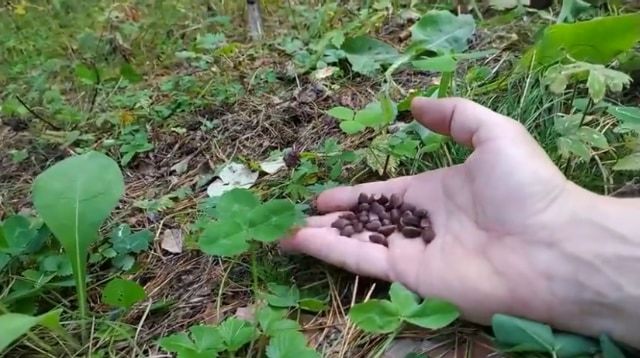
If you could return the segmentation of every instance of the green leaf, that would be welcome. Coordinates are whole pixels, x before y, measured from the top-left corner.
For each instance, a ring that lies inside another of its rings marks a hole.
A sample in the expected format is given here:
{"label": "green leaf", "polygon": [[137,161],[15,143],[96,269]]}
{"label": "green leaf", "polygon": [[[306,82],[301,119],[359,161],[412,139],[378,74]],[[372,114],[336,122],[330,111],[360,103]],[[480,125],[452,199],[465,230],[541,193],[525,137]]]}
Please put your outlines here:
{"label": "green leaf", "polygon": [[29,249],[39,245],[37,244],[38,238],[38,233],[35,229],[31,227],[31,223],[29,219],[20,215],[13,215],[6,218],[2,225],[1,229],[6,247],[5,252],[14,256],[35,251]]}
{"label": "green leaf", "polygon": [[147,230],[142,230],[132,234],[131,229],[128,224],[121,224],[112,231],[110,238],[110,240],[113,246],[113,250],[120,254],[139,253],[148,249],[149,244],[153,238],[153,234]]}
{"label": "green leaf", "polygon": [[355,305],[350,309],[349,314],[350,319],[361,329],[366,332],[375,333],[388,333],[393,331],[400,326],[401,322],[400,313],[397,306],[386,300],[370,299],[369,301]]}
{"label": "green leaf", "polygon": [[271,306],[280,307],[298,307],[298,301],[300,298],[300,293],[298,289],[295,285],[291,286],[279,285],[280,284],[269,283],[268,288],[271,293],[266,296],[267,301]]}
{"label": "green leaf", "polygon": [[72,268],[71,263],[68,258],[64,255],[51,255],[44,258],[41,265],[41,270],[54,273],[58,276],[63,276],[61,277],[72,275],[73,271]]}
{"label": "green leaf", "polygon": [[366,75],[372,74],[381,68],[382,65],[391,65],[399,55],[398,51],[392,46],[386,43],[371,37],[365,35],[361,36],[346,38],[343,43],[341,48],[345,53],[348,60],[351,64],[354,71]]}
{"label": "green leaf", "polygon": [[127,271],[131,269],[135,263],[135,259],[133,256],[126,254],[116,255],[112,260],[112,263],[115,267],[120,269],[123,271]]}
{"label": "green leaf", "polygon": [[256,208],[260,205],[260,200],[251,190],[240,188],[235,188],[226,192],[220,197],[216,207],[216,217],[220,219],[236,219],[247,216],[250,211]]}
{"label": "green leaf", "polygon": [[354,120],[368,127],[377,128],[381,126],[386,123],[388,118],[386,118],[383,112],[381,102],[375,101],[370,103],[361,110],[357,111]]}
{"label": "green leaf", "polygon": [[62,331],[59,321],[62,309],[50,311],[40,316],[32,316],[15,313],[7,313],[0,316],[0,352],[4,351],[10,344],[29,331],[33,326],[40,325],[56,331]]}
{"label": "green leaf", "polygon": [[602,352],[603,358],[625,358],[624,354],[610,338],[607,335],[603,334],[599,336],[599,339]]}
{"label": "green leaf", "polygon": [[554,130],[560,134],[566,136],[571,135],[576,133],[580,127],[580,123],[582,122],[583,113],[577,113],[570,115],[562,116],[558,116],[554,118]]}
{"label": "green leaf", "polygon": [[453,56],[449,55],[444,55],[442,56],[432,57],[420,60],[413,61],[412,64],[416,69],[424,71],[443,72],[451,72],[455,71],[458,62]]}
{"label": "green leaf", "polygon": [[598,346],[592,339],[588,339],[584,337],[570,334],[560,333],[556,333],[554,341],[554,349],[557,358],[567,358],[591,356],[598,352]]}
{"label": "green leaf", "polygon": [[198,352],[221,352],[224,348],[223,341],[219,332],[218,328],[214,326],[200,325],[196,325],[189,328],[191,335],[195,347]]}
{"label": "green leaf", "polygon": [[48,227],[62,245],[72,264],[80,308],[80,314],[86,317],[86,264],[88,248],[98,237],[98,229],[116,206],[124,191],[124,180],[119,168],[112,159],[98,152],[91,151],[85,154],[69,158],[55,164],[36,177],[33,187],[33,202],[36,209]]}
{"label": "green leaf", "polygon": [[196,41],[196,47],[200,49],[207,50],[211,50],[215,49],[225,42],[226,39],[223,33],[209,33],[198,37]]}
{"label": "green leaf", "polygon": [[583,142],[593,147],[596,147],[602,149],[608,149],[609,147],[608,142],[606,138],[603,133],[595,129],[588,127],[584,126],[579,128],[576,134]]}
{"label": "green leaf", "polygon": [[605,94],[606,90],[605,78],[600,72],[596,71],[590,71],[587,83],[588,91],[589,89],[589,94],[594,102],[597,103],[604,99]]}
{"label": "green leaf", "polygon": [[468,14],[462,14],[457,16],[446,10],[431,10],[421,17],[419,21],[413,25],[411,30],[413,43],[419,42],[424,43],[424,46],[430,50],[438,52],[460,52],[464,51],[469,47],[467,42],[475,31],[475,22],[472,16]]}
{"label": "green leaf", "polygon": [[343,132],[350,135],[363,131],[366,127],[365,125],[361,123],[354,120],[350,120],[352,121],[346,121],[340,122],[340,124],[339,125]]}
{"label": "green leaf", "polygon": [[591,8],[590,4],[582,0],[563,0],[561,9],[559,14],[557,18],[557,23],[568,22],[574,22],[580,15],[584,13]]}
{"label": "green leaf", "polygon": [[299,300],[298,304],[301,309],[313,312],[320,312],[326,309],[328,307],[327,306],[326,302],[318,299],[310,298],[303,298]]}
{"label": "green leaf", "polygon": [[96,84],[98,80],[98,78],[96,72],[85,65],[83,64],[78,64],[75,68],[75,74],[78,79],[82,82],[86,84]]}
{"label": "green leaf", "polygon": [[492,327],[496,340],[500,345],[513,352],[523,351],[530,352],[553,352],[554,338],[551,328],[547,325],[529,320],[502,314],[495,314],[492,318]]}
{"label": "green leaf", "polygon": [[564,136],[557,139],[558,152],[564,157],[568,157],[570,154],[574,154],[584,161],[588,161],[591,156],[591,152],[588,145],[586,144],[575,135],[570,135],[568,136]]}
{"label": "green leaf", "polygon": [[276,335],[271,338],[267,347],[266,348],[266,354],[268,358],[320,358],[321,356],[307,345],[306,339],[302,333],[295,331],[286,331]]}
{"label": "green leaf", "polygon": [[241,224],[234,220],[229,219],[224,221],[214,222],[207,225],[199,240],[199,246],[202,251],[210,255],[229,256],[234,256],[242,253],[249,249],[248,237],[247,229]]}
{"label": "green leaf", "polygon": [[640,170],[640,152],[636,152],[619,159],[613,167],[613,170],[623,170],[636,171]]}
{"label": "green leaf", "polygon": [[146,294],[143,287],[136,282],[118,278],[113,278],[104,288],[102,292],[102,301],[107,304],[116,307],[127,309],[146,298]]}
{"label": "green leaf", "polygon": [[300,328],[299,324],[295,321],[285,318],[286,311],[273,309],[272,307],[266,306],[259,310],[256,316],[263,333],[268,336],[272,336],[290,330],[296,331]]}
{"label": "green leaf", "polygon": [[190,337],[184,332],[180,332],[163,338],[158,341],[161,348],[169,352],[177,353],[178,358],[213,358],[217,357],[217,353],[224,350],[223,343],[217,328],[212,326],[203,326],[199,325],[190,327]]}
{"label": "green leaf", "polygon": [[271,242],[283,237],[288,233],[286,232],[298,222],[298,214],[294,204],[287,200],[283,199],[277,199],[271,200],[253,209],[248,215],[248,224],[251,229],[251,237],[259,241],[266,242]]}
{"label": "green leaf", "polygon": [[0,272],[1,274],[3,270],[8,264],[11,260],[11,258],[8,254],[2,253],[0,251]]}
{"label": "green leaf", "polygon": [[348,121],[353,120],[355,113],[352,109],[346,107],[340,106],[336,106],[338,107],[334,107],[327,111],[327,114],[331,116],[340,120]]}
{"label": "green leaf", "polygon": [[564,23],[551,25],[545,29],[542,36],[535,46],[529,50],[523,59],[524,68],[529,67],[530,60],[535,59],[535,63],[539,65],[548,65],[568,57],[574,60],[597,64],[607,64],[617,56],[632,48],[640,39],[640,31],[636,31],[640,26],[640,13],[632,13],[623,15],[599,17],[591,20],[568,24]]}
{"label": "green leaf", "polygon": [[120,68],[120,75],[130,83],[134,84],[140,82],[143,78],[144,77],[137,72],[136,72],[134,68],[128,63],[124,63]]}
{"label": "green leaf", "polygon": [[458,318],[460,314],[456,306],[450,302],[434,298],[430,298],[425,300],[407,316],[403,318],[407,321],[418,326],[429,329],[439,329],[448,326]]}
{"label": "green leaf", "polygon": [[256,329],[252,326],[250,322],[232,317],[227,319],[218,327],[218,331],[226,349],[232,352],[235,352],[255,338],[256,334]]}
{"label": "green leaf", "polygon": [[640,133],[640,107],[620,106],[608,106],[607,112],[615,117],[620,122],[619,126],[614,130],[617,132],[622,132],[630,130]]}
{"label": "green leaf", "polygon": [[418,299],[417,295],[407,289],[405,286],[398,282],[393,282],[390,287],[389,291],[390,299],[391,303],[396,306],[398,311],[400,315],[405,316],[409,316],[414,311],[418,308]]}

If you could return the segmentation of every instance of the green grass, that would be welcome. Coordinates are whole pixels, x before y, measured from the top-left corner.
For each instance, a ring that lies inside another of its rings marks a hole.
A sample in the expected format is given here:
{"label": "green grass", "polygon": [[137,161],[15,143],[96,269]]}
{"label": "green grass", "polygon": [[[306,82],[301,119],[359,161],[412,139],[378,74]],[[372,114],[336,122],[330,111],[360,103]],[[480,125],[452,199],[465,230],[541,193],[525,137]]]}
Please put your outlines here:
{"label": "green grass", "polygon": [[[91,149],[105,152],[121,164],[127,186],[123,201],[102,230],[103,239],[90,250],[95,257],[89,267],[89,305],[94,317],[83,322],[91,329],[83,347],[39,327],[11,345],[5,356],[33,353],[37,356],[83,356],[90,352],[98,357],[143,356],[157,352],[157,340],[201,322],[218,323],[239,309],[260,301],[268,283],[294,284],[310,296],[328,296],[328,310],[317,315],[294,310],[303,325],[334,348],[351,345],[356,349],[376,351],[386,338],[345,331],[344,315],[353,298],[366,295],[372,283],[305,257],[284,257],[276,248],[259,246],[252,254],[229,259],[201,254],[197,242],[201,229],[212,217],[204,208],[206,187],[218,166],[233,159],[254,168],[276,151],[294,150],[301,164],[261,177],[253,188],[263,199],[288,198],[305,208],[322,188],[404,175],[463,162],[470,151],[450,143],[428,153],[399,158],[397,168],[380,173],[366,161],[371,141],[382,134],[372,131],[348,137],[323,111],[339,105],[361,109],[381,93],[386,81],[380,71],[366,77],[354,70],[346,57],[331,64],[332,53],[317,53],[333,41],[326,38],[332,29],[344,29],[346,37],[368,34],[401,49],[407,46],[398,37],[412,25],[405,18],[430,9],[450,9],[449,3],[421,4],[410,10],[410,1],[350,1],[348,6],[340,6],[334,1],[263,1],[266,38],[251,43],[246,30],[244,1],[140,1],[128,5],[99,0],[75,1],[51,1],[14,2],[0,8],[0,32],[5,40],[0,43],[0,120],[0,153],[12,153],[12,157],[0,156],[0,220],[32,208],[30,186],[35,177],[54,162]],[[477,19],[479,50],[489,48],[513,34],[520,36],[493,59],[467,61],[456,70],[450,95],[466,97],[522,122],[570,179],[595,192],[610,193],[633,177],[633,172],[612,171],[616,158],[633,149],[634,138],[606,130],[606,138],[619,153],[600,151],[586,162],[559,156],[554,119],[561,113],[570,114],[574,86],[559,96],[541,84],[541,73],[514,73],[514,69],[525,50],[534,43],[537,31],[553,22],[538,12],[484,11],[484,22]],[[71,276],[54,272],[47,282],[42,261],[61,250],[43,228],[46,239],[41,247],[0,268],[0,308],[35,315],[57,307],[63,307],[63,326],[78,339],[80,318]],[[183,253],[171,254],[155,244],[136,256],[129,271],[112,264],[107,237],[119,223],[128,223],[136,232],[146,228],[161,241],[167,228],[180,230],[184,240]],[[142,284],[153,302],[125,312],[102,304],[99,294],[108,280],[120,275]],[[409,68],[395,73],[393,79],[402,90],[426,90],[440,75],[419,73]],[[336,67],[335,75],[318,80],[312,76],[319,59]],[[623,105],[637,106],[628,91],[607,99]],[[323,150],[327,138],[334,138],[340,147],[331,157]],[[484,81],[474,81],[469,73],[483,70],[492,74]],[[606,115],[589,125],[601,129],[614,118]],[[395,102],[403,101],[405,95],[395,88],[388,93]],[[43,281],[35,284],[25,278],[30,269]],[[611,9],[599,8],[585,17],[613,13]],[[446,341],[457,333],[444,329],[438,336]],[[263,342],[251,347],[256,356],[265,349]],[[379,282],[375,294],[386,295],[385,284]],[[579,87],[575,98],[587,97],[586,89]],[[188,158],[186,170],[175,166]],[[39,223],[37,213],[31,213],[36,227]],[[353,157],[336,163],[338,156]]]}

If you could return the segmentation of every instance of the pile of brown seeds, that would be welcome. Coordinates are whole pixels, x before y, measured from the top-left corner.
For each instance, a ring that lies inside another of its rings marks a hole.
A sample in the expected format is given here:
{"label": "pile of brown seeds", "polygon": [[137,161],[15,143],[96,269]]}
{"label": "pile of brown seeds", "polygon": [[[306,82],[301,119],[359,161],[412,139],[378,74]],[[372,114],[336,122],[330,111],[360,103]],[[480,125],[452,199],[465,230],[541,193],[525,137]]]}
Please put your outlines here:
{"label": "pile of brown seeds", "polygon": [[390,198],[384,195],[367,195],[362,192],[359,196],[357,205],[348,212],[342,215],[332,223],[332,227],[338,229],[341,235],[349,237],[357,233],[361,233],[366,230],[370,232],[369,240],[374,243],[388,246],[388,237],[398,230],[405,238],[413,239],[419,237],[427,244],[433,241],[435,234],[428,212],[424,209],[417,209],[414,205],[404,202],[399,195],[393,194]]}

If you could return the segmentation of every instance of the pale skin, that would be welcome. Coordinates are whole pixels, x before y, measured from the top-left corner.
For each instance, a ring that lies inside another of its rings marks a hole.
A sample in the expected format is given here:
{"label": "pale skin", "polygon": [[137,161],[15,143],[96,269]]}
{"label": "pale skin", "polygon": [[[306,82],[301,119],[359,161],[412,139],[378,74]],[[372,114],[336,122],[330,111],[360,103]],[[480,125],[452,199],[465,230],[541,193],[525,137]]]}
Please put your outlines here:
{"label": "pale skin", "polygon": [[[463,164],[390,180],[336,188],[324,192],[316,199],[317,209],[326,214],[308,218],[306,226],[282,242],[284,249],[307,254],[358,274],[383,280],[400,282],[424,297],[438,297],[450,300],[460,308],[465,320],[488,325],[493,313],[506,313],[547,323],[558,329],[594,336],[604,333],[621,342],[640,349],[640,200],[606,197],[587,191],[568,180],[521,124],[468,100],[453,98],[435,100],[419,98],[412,102],[413,117],[425,126],[473,149],[472,153]],[[369,242],[364,234],[344,238],[330,225],[343,211],[353,207],[360,192],[370,193],[399,194],[408,202],[429,210],[437,237],[428,247],[419,239],[405,239],[394,233],[389,239],[389,248]]]}

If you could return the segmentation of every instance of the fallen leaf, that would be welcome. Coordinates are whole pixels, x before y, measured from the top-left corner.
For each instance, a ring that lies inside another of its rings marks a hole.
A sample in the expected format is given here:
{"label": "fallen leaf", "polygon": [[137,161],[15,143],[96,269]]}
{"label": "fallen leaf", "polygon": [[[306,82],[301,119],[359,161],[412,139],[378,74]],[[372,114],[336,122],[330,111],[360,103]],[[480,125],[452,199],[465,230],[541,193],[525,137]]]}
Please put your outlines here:
{"label": "fallen leaf", "polygon": [[313,77],[317,80],[321,80],[332,76],[338,69],[337,67],[332,66],[328,66],[317,70],[313,72]]}
{"label": "fallen leaf", "polygon": [[183,249],[183,245],[182,232],[180,229],[166,229],[163,234],[163,237],[161,243],[161,248],[172,253],[181,253]]}
{"label": "fallen leaf", "polygon": [[188,164],[191,158],[187,157],[169,168],[173,171],[178,175],[184,173],[188,168]]}
{"label": "fallen leaf", "polygon": [[256,307],[253,305],[248,305],[250,306],[246,306],[238,307],[234,315],[237,318],[251,322],[254,322],[255,320]]}
{"label": "fallen leaf", "polygon": [[285,166],[285,163],[282,157],[281,157],[277,159],[264,161],[260,163],[260,166],[263,171],[269,174],[274,174]]}
{"label": "fallen leaf", "polygon": [[248,167],[243,164],[237,163],[230,163],[222,168],[218,175],[218,179],[214,180],[207,188],[207,193],[209,197],[216,197],[221,195],[230,190],[237,188],[243,188],[248,189],[254,184],[258,177],[259,173],[251,171]]}

